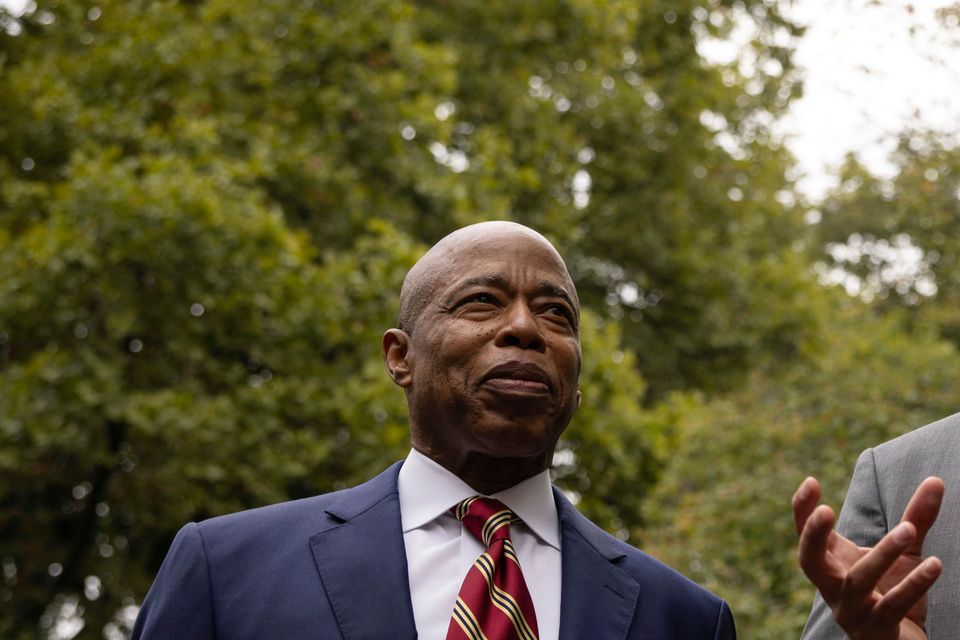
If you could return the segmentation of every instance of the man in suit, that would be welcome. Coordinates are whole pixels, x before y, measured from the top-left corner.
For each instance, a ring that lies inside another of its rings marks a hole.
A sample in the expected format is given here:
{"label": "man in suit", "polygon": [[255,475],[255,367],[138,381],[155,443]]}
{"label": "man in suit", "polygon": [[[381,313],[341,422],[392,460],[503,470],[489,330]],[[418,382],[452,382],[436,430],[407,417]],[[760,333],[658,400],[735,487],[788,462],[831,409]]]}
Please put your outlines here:
{"label": "man in suit", "polygon": [[[490,222],[459,229],[432,247],[409,272],[402,287],[398,327],[384,333],[382,347],[388,373],[407,396],[412,449],[408,457],[365,484],[338,492],[188,524],[179,532],[140,611],[132,637],[149,639],[324,638],[364,639],[385,638],[623,638],[713,640],[735,638],[732,615],[726,603],[669,568],[592,525],[549,482],[548,470],[556,444],[580,402],[579,305],[576,290],[561,257],[547,240],[531,229],[509,222]],[[478,534],[469,522],[474,503],[499,508]]]}
{"label": "man in suit", "polygon": [[794,498],[794,514],[800,539],[799,558],[801,566],[819,591],[802,638],[817,640],[874,638],[943,640],[957,637],[960,624],[960,499],[960,414],[956,414],[866,451],[860,456],[835,531],[831,531],[834,513],[826,506],[816,507],[820,491],[815,479],[805,479]]}

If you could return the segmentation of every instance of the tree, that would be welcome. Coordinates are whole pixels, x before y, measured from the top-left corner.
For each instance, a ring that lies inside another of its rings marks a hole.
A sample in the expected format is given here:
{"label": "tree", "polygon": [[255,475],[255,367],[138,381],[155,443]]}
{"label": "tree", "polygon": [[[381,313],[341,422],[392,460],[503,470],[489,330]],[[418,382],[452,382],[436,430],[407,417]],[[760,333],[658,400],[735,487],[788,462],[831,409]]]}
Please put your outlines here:
{"label": "tree", "polygon": [[675,436],[682,444],[667,466],[648,506],[649,526],[641,534],[646,549],[722,595],[734,605],[739,630],[747,637],[761,639],[799,637],[813,601],[814,589],[796,566],[796,537],[790,515],[790,499],[797,486],[808,474],[820,478],[825,502],[839,509],[858,452],[956,411],[955,382],[960,371],[960,356],[952,345],[928,330],[905,331],[897,314],[879,318],[855,300],[839,300],[832,328],[820,350],[784,369],[777,365],[774,375],[760,368],[742,390],[679,417]]}
{"label": "tree", "polygon": [[[43,4],[18,22],[21,35],[4,38],[4,170],[19,194],[54,180],[74,152],[113,146],[129,157],[161,149],[181,157],[232,162],[234,180],[260,187],[292,226],[305,228],[318,246],[344,246],[363,233],[368,218],[384,218],[422,242],[431,243],[453,228],[479,219],[512,218],[549,232],[569,258],[587,304],[624,323],[626,343],[644,353],[637,365],[651,382],[650,399],[676,388],[731,389],[763,352],[795,350],[817,323],[796,300],[812,288],[797,250],[806,236],[785,170],[789,160],[769,129],[799,87],[788,44],[800,31],[767,2],[656,2],[641,6],[622,0],[600,3],[457,2],[456,9],[432,2],[141,2]],[[755,36],[739,61],[726,65],[706,64],[698,51],[699,43],[724,37],[736,25],[754,25]]]}
{"label": "tree", "polygon": [[[665,461],[671,425],[694,407],[682,390],[734,391],[756,363],[802,353],[814,343],[821,320],[820,290],[806,272],[805,231],[785,171],[789,160],[768,129],[798,89],[788,40],[799,31],[765,1],[657,2],[369,2],[137,1],[41,2],[22,18],[4,17],[0,46],[0,348],[0,555],[5,571],[1,633],[34,636],[36,620],[83,610],[84,636],[123,632],[117,608],[140,599],[175,529],[187,520],[335,488],[370,476],[407,447],[402,397],[381,373],[377,335],[391,324],[401,276],[425,245],[468,221],[504,217],[534,225],[556,241],[582,286],[585,405],[559,449],[557,479],[603,527],[635,539],[642,524],[640,506]],[[704,62],[697,45],[748,22],[757,29],[743,61],[719,66]]]}
{"label": "tree", "polygon": [[[217,171],[193,172],[168,157],[119,161],[111,149],[98,158],[78,158],[47,204],[48,217],[6,240],[0,252],[5,278],[0,290],[0,319],[5,347],[2,379],[3,494],[0,522],[4,555],[17,570],[5,593],[16,615],[3,617],[8,632],[29,627],[57,594],[89,592],[86,617],[94,629],[103,628],[126,597],[141,596],[173,532],[187,520],[331,488],[331,480],[354,481],[373,465],[374,446],[358,447],[356,458],[341,449],[350,438],[377,442],[379,456],[400,455],[405,438],[400,407],[369,367],[357,369],[376,355],[376,327],[391,309],[391,291],[374,285],[398,282],[416,249],[394,233],[360,242],[355,250],[366,258],[344,277],[335,253],[323,259],[252,191],[234,187]],[[351,384],[371,395],[363,404],[332,384],[352,374]],[[352,313],[362,311],[371,323],[350,322]]]}
{"label": "tree", "polygon": [[956,285],[960,280],[960,166],[960,149],[945,145],[941,138],[931,133],[909,132],[904,134],[891,160],[896,168],[894,178],[880,179],[850,157],[842,169],[840,186],[823,202],[823,217],[819,231],[826,249],[823,271],[854,277],[861,295],[875,301],[879,309],[907,309],[911,323],[934,326],[946,338],[960,345],[960,304]]}
{"label": "tree", "polygon": [[[378,348],[380,330],[392,325],[401,278],[422,249],[384,223],[371,222],[354,246],[317,255],[305,235],[291,230],[254,189],[238,188],[223,176],[224,167],[187,168],[165,157],[118,161],[114,149],[95,158],[78,157],[47,203],[47,217],[4,239],[0,252],[5,279],[0,289],[0,325],[5,349],[0,387],[1,468],[4,481],[0,496],[0,554],[9,570],[4,598],[14,615],[4,617],[4,635],[33,636],[36,622],[78,605],[90,637],[106,627],[120,631],[117,608],[141,598],[174,533],[185,521],[334,489],[361,481],[404,454],[408,445],[402,396],[383,373]],[[612,503],[593,502],[603,523],[629,520],[658,466],[657,441],[635,399],[643,390],[629,353],[623,355],[615,329],[584,313],[583,349],[599,355],[587,361],[583,382],[587,398],[624,409],[615,422],[598,408],[588,408],[563,446],[569,461],[612,453],[640,457],[637,467],[596,469],[590,480],[598,487],[627,482],[641,488]],[[582,474],[565,482],[572,488],[582,485]],[[598,354],[621,353],[615,361]]]}

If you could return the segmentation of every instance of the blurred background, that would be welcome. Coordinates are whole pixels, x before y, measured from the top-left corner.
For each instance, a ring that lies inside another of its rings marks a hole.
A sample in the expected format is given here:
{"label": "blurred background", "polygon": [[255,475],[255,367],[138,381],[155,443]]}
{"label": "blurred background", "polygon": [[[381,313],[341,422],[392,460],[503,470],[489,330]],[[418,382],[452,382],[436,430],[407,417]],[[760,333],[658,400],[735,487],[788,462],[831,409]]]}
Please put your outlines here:
{"label": "blurred background", "polygon": [[788,499],[803,476],[820,476],[828,502],[839,505],[859,450],[956,411],[960,360],[960,154],[957,148],[960,6],[957,2],[714,0],[284,0],[39,0],[3,3],[0,26],[0,632],[3,638],[124,638],[174,534],[187,521],[357,484],[407,453],[404,398],[383,372],[378,338],[394,321],[401,278],[424,249],[456,226],[487,219],[513,219],[546,233],[566,257],[583,299],[584,402],[555,455],[554,479],[597,523],[686,573],[731,602],[742,638],[797,638],[814,594],[797,568]]}

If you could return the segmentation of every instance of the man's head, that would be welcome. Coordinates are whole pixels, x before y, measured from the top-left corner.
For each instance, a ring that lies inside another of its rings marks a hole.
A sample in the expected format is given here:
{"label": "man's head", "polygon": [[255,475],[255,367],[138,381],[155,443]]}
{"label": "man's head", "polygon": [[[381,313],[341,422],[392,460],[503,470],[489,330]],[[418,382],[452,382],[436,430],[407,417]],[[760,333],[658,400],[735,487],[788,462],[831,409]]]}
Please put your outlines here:
{"label": "man's head", "polygon": [[464,466],[490,466],[492,460],[509,461],[529,475],[549,466],[556,443],[579,402],[578,378],[581,365],[579,338],[579,305],[575,288],[560,255],[544,237],[529,228],[511,222],[489,222],[466,227],[448,235],[428,251],[407,274],[401,293],[399,328],[386,331],[383,340],[384,357],[391,376],[407,393],[413,446],[460,476]]}

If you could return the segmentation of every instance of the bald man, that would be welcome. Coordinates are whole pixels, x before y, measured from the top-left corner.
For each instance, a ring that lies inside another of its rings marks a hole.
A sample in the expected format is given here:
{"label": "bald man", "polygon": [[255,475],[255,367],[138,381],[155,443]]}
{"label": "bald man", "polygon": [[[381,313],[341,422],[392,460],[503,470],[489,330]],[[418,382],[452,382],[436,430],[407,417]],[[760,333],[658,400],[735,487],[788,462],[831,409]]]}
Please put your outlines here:
{"label": "bald man", "polygon": [[388,375],[406,393],[412,449],[408,457],[365,484],[339,492],[188,524],[177,536],[142,607],[133,634],[133,638],[223,639],[246,638],[468,638],[474,640],[584,638],[717,640],[735,638],[732,615],[726,603],[669,568],[589,523],[549,481],[548,471],[559,438],[580,403],[579,300],[562,257],[542,235],[510,222],[489,222],[460,229],[438,242],[411,268],[402,287],[398,325],[383,334],[382,348]]}

